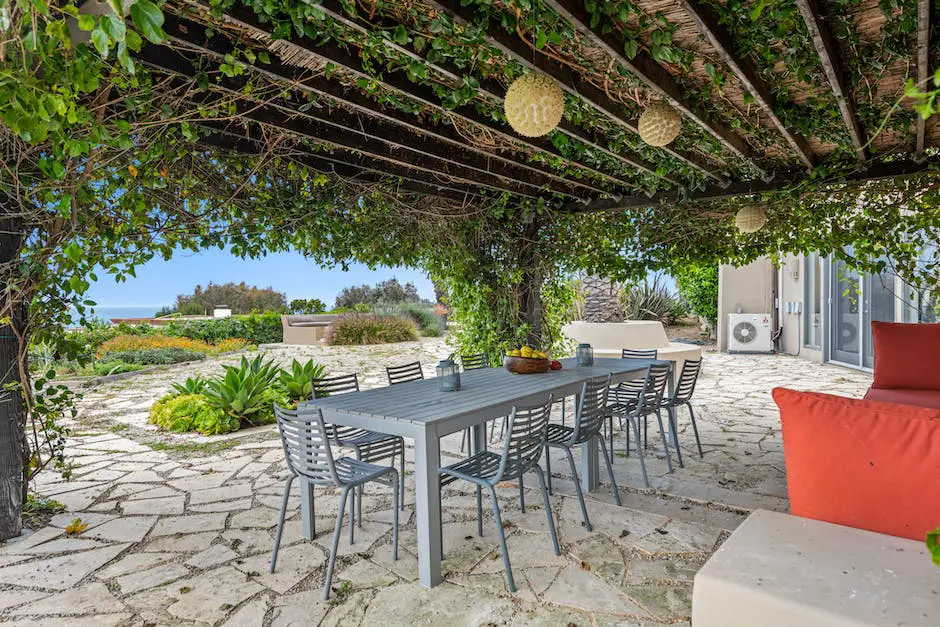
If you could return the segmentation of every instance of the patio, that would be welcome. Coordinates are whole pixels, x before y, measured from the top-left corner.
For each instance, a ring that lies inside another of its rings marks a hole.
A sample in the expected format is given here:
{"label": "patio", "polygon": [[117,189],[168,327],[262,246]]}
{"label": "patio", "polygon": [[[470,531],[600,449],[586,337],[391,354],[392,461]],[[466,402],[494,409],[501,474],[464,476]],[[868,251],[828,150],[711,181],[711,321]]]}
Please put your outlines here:
{"label": "patio", "polygon": [[[0,548],[0,608],[5,621],[17,625],[220,624],[434,624],[446,619],[451,624],[688,625],[693,575],[752,508],[786,510],[787,498],[778,413],[768,393],[776,384],[860,397],[870,382],[869,374],[782,357],[708,354],[694,399],[705,456],[697,458],[691,433],[679,432],[686,466],[670,475],[652,437],[648,463],[654,489],[644,490],[636,458],[614,458],[625,509],[614,507],[604,485],[588,502],[595,531],[585,531],[561,458],[553,459],[555,512],[563,556],[553,556],[534,480],[528,481],[527,514],[519,512],[515,485],[504,486],[504,515],[519,592],[511,596],[506,587],[491,518],[487,515],[484,538],[476,537],[473,493],[453,485],[444,491],[445,584],[430,590],[418,586],[413,513],[414,490],[409,481],[399,561],[391,561],[391,493],[370,485],[363,503],[366,521],[352,550],[344,533],[331,602],[322,602],[322,586],[337,497],[318,493],[316,542],[301,540],[297,497],[292,499],[277,574],[266,573],[284,470],[280,443],[273,427],[226,439],[206,453],[203,438],[174,436],[173,451],[142,426],[147,407],[169,384],[213,363],[141,375],[88,389],[68,452],[79,465],[69,483],[47,474],[40,477],[39,490],[70,508],[34,534]],[[384,384],[382,365],[420,358],[427,363],[448,351],[441,339],[377,348],[269,347],[270,354],[281,360],[312,357],[334,371],[360,370],[365,388]],[[89,527],[76,537],[66,537],[62,529],[77,517]],[[459,454],[459,435],[443,443],[450,457]]]}

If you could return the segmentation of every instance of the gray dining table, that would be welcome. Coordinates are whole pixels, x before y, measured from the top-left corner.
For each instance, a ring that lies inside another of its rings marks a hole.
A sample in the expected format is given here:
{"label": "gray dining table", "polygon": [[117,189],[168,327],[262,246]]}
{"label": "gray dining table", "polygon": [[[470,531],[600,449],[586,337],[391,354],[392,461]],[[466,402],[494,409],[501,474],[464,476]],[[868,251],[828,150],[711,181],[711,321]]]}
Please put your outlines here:
{"label": "gray dining table", "polygon": [[[440,391],[438,380],[432,378],[309,401],[303,405],[320,407],[326,422],[346,426],[357,427],[410,439],[414,445],[419,581],[428,588],[441,583],[441,501],[439,471],[441,437],[473,428],[474,450],[485,448],[485,425],[487,421],[509,415],[514,405],[532,405],[545,402],[551,393],[556,399],[579,395],[583,383],[590,378],[611,374],[612,382],[617,383],[644,376],[648,365],[657,362],[643,359],[595,359],[591,367],[580,367],[573,358],[562,361],[563,369],[542,374],[515,375],[502,368],[489,368],[462,372],[460,391]],[[597,444],[592,439],[582,452],[581,479],[584,490],[593,490],[599,485],[599,461]],[[304,537],[313,537],[312,490],[304,490],[301,495],[302,525]]]}

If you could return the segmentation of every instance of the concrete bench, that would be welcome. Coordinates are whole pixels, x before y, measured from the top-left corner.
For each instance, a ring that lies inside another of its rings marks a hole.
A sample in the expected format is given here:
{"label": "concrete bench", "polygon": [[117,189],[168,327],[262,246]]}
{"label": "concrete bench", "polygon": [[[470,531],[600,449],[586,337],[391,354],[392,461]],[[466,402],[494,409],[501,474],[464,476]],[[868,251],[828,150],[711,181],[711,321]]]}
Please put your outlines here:
{"label": "concrete bench", "polygon": [[332,314],[297,314],[293,315],[281,315],[283,334],[282,344],[299,345],[314,345],[318,344],[327,337],[329,326],[338,315]]}
{"label": "concrete bench", "polygon": [[590,343],[596,357],[621,357],[621,349],[657,349],[659,359],[676,361],[675,371],[678,376],[685,359],[701,359],[701,347],[689,344],[669,341],[663,325],[656,321],[631,321],[619,323],[591,323],[576,321],[564,326],[561,332],[579,343]]}
{"label": "concrete bench", "polygon": [[692,625],[696,627],[887,627],[934,627],[940,624],[940,569],[933,564],[924,543],[780,513],[758,510],[739,526],[694,577]]}

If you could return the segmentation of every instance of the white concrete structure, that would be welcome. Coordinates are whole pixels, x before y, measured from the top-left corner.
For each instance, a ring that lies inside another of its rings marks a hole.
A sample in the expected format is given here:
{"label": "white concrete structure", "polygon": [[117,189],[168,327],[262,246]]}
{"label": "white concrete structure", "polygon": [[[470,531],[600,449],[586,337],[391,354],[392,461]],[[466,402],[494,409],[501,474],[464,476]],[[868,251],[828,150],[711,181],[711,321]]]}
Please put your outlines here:
{"label": "white concrete structure", "polygon": [[940,571],[932,562],[924,543],[769,511],[757,510],[716,551],[694,578],[692,620],[693,627],[859,627],[940,626]]}
{"label": "white concrete structure", "polygon": [[232,316],[232,310],[227,307],[216,307],[213,311],[213,318],[226,318]]}
{"label": "white concrete structure", "polygon": [[655,321],[632,321],[617,323],[591,323],[576,321],[563,326],[562,333],[579,343],[588,343],[592,345],[595,356],[600,358],[609,357],[620,358],[622,349],[658,349],[658,358],[676,362],[676,372],[680,372],[683,362],[687,359],[701,359],[701,348],[695,345],[669,341],[662,323]]}

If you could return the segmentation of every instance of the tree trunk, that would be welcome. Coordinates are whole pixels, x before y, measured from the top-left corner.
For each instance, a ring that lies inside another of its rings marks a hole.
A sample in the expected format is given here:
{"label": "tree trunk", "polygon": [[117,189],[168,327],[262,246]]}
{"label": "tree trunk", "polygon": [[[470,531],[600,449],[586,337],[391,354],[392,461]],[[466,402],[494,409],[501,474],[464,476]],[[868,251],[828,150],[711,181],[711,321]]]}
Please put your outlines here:
{"label": "tree trunk", "polygon": [[619,287],[609,279],[595,276],[588,276],[583,279],[584,303],[583,318],[585,322],[600,323],[619,322],[623,321],[623,317],[619,294]]}
{"label": "tree trunk", "polygon": [[530,329],[526,343],[535,348],[543,348],[546,341],[543,331],[544,324],[543,309],[541,294],[542,283],[544,278],[539,271],[538,247],[537,243],[542,224],[536,217],[532,222],[528,223],[524,230],[519,263],[522,270],[522,283],[520,291],[520,312]]}
{"label": "tree trunk", "polygon": [[[24,452],[25,406],[20,386],[19,369],[17,363],[18,343],[11,324],[0,324],[0,540],[18,536],[21,530],[21,511],[27,484],[25,475]],[[22,239],[21,226],[19,218],[11,218],[12,208],[0,194],[0,264],[10,263],[18,256]],[[25,321],[17,319],[22,315],[23,307],[16,306],[8,308],[13,313],[12,325],[20,325]],[[16,296],[9,292],[2,292],[0,298],[12,299]]]}

